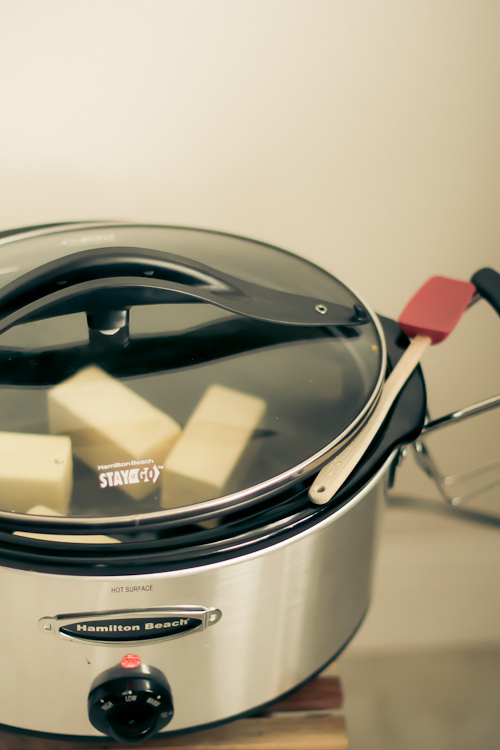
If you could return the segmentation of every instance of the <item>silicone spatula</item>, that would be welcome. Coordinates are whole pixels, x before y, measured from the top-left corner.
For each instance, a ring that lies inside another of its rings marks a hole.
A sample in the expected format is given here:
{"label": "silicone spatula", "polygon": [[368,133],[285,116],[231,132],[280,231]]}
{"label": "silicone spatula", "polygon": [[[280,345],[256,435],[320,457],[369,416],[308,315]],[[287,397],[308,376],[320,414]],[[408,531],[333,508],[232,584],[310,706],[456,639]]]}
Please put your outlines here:
{"label": "silicone spatula", "polygon": [[400,327],[412,340],[385,383],[377,405],[365,424],[351,442],[336,455],[318,474],[309,491],[309,499],[316,504],[324,504],[330,501],[344,483],[360,461],[378,432],[400,391],[417,365],[428,346],[442,342],[453,329],[468,306],[476,290],[474,284],[440,276],[430,278],[417,292],[408,303],[398,319]]}

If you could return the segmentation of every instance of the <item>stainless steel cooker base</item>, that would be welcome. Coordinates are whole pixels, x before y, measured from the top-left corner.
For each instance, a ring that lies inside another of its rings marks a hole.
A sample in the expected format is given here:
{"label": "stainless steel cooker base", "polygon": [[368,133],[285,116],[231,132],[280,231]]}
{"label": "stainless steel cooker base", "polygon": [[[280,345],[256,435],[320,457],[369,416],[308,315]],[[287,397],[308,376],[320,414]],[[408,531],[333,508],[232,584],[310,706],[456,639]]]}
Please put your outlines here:
{"label": "stainless steel cooker base", "polygon": [[[23,730],[66,736],[100,736],[88,719],[87,698],[93,684],[105,671],[119,666],[122,658],[132,650],[142,662],[164,674],[172,692],[174,715],[167,729],[175,732],[225,721],[276,699],[316,673],[347,643],[360,624],[370,600],[376,544],[389,464],[388,460],[366,487],[346,504],[307,531],[261,551],[218,564],[157,574],[91,577],[38,573],[8,568],[0,569],[3,609],[10,614],[0,625],[1,642],[10,646],[3,653],[3,675],[9,675],[0,699],[0,723]],[[215,625],[170,640],[142,645],[99,645],[58,637],[40,628],[42,618],[79,613],[82,618],[114,610],[128,611],[170,606],[178,609],[190,605],[219,609],[222,616]]]}

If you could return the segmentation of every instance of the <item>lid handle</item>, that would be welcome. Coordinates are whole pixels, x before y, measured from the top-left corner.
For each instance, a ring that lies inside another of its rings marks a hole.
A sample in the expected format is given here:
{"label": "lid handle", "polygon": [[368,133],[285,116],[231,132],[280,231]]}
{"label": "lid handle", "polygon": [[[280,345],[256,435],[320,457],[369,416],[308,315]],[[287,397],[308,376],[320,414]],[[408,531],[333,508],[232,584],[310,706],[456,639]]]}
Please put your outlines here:
{"label": "lid handle", "polygon": [[[348,307],[329,301],[280,291],[239,279],[195,261],[167,252],[131,247],[104,247],[78,252],[50,262],[22,276],[4,287],[0,294],[0,333],[15,325],[32,320],[81,311],[87,312],[90,327],[115,325],[117,319],[133,305],[188,302],[207,302],[233,313],[268,322],[301,326],[358,326],[370,321],[367,312],[359,305]],[[127,315],[122,315],[125,326]]]}

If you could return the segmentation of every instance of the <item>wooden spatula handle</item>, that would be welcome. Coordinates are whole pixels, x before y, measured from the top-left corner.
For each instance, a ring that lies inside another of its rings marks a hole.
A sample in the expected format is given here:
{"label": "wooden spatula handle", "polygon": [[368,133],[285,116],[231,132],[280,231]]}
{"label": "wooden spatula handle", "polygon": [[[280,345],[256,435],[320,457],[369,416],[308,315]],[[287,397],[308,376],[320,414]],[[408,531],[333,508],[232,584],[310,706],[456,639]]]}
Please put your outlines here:
{"label": "wooden spatula handle", "polygon": [[430,338],[425,336],[416,336],[408,347],[385,383],[383,391],[378,403],[368,421],[353,440],[319,472],[309,491],[309,497],[312,502],[322,505],[330,501],[344,483],[360,461],[382,425],[390,409],[402,388],[417,365],[428,346],[432,343]]}

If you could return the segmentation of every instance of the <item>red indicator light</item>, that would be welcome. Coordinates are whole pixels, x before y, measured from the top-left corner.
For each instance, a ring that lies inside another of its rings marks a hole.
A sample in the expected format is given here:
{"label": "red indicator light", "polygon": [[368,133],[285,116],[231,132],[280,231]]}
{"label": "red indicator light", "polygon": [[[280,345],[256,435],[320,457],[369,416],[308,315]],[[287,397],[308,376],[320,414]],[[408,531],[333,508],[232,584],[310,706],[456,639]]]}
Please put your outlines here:
{"label": "red indicator light", "polygon": [[122,658],[121,662],[121,666],[125,668],[135,668],[141,665],[141,661],[138,655],[132,654],[127,654]]}

